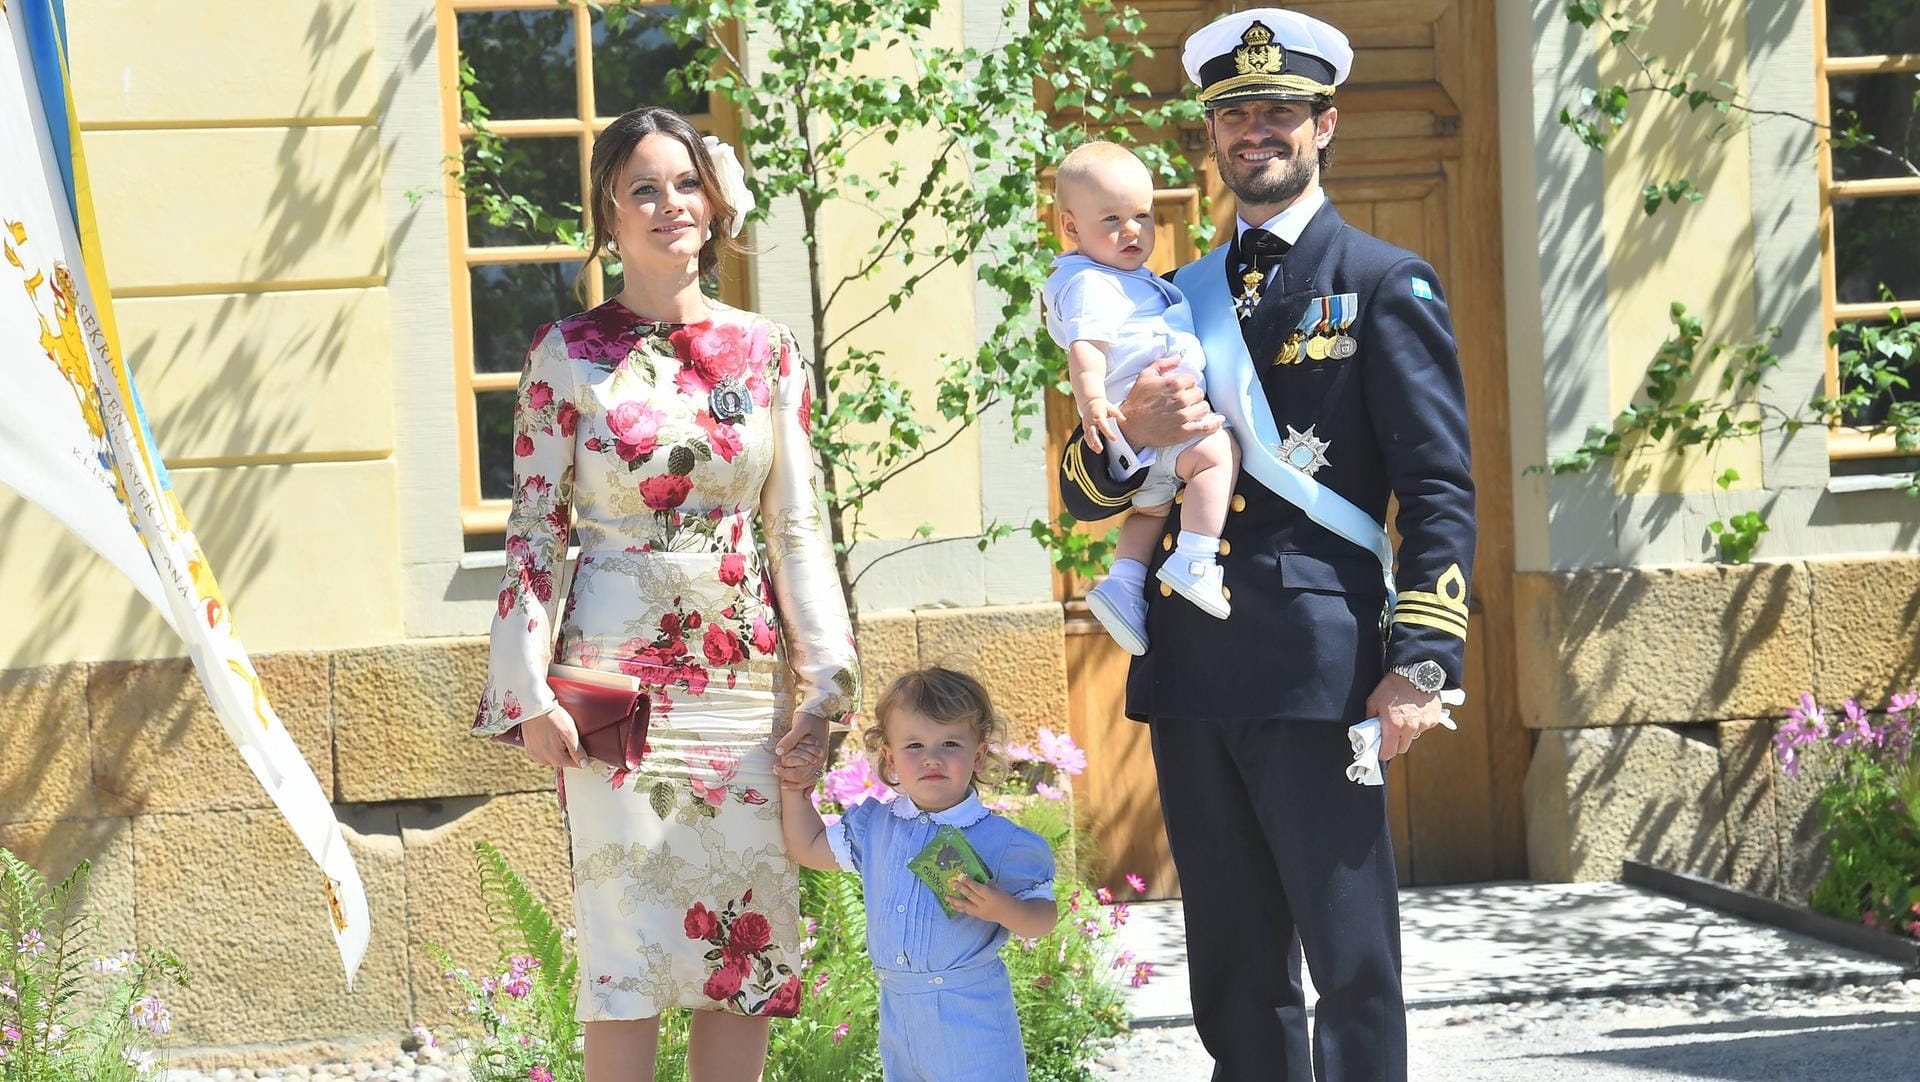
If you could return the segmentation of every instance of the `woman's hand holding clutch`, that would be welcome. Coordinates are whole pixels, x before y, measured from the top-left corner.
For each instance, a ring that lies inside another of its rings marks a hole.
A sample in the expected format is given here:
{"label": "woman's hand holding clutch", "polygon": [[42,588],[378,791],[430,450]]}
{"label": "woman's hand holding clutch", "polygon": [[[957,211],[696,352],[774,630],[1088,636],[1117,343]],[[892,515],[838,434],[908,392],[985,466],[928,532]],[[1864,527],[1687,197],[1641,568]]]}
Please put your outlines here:
{"label": "woman's hand holding clutch", "polygon": [[576,724],[565,708],[556,704],[552,710],[522,722],[521,727],[524,750],[535,762],[559,768],[585,766],[585,758],[580,749],[580,740]]}

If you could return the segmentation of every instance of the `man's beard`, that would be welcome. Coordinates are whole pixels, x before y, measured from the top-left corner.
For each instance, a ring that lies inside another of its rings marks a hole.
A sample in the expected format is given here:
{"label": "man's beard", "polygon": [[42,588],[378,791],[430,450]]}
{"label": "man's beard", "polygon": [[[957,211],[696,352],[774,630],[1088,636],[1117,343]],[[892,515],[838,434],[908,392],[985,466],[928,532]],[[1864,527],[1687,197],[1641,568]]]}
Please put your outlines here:
{"label": "man's beard", "polygon": [[1279,171],[1271,171],[1268,163],[1248,164],[1230,154],[1221,156],[1222,179],[1243,204],[1262,206],[1288,204],[1302,194],[1313,180],[1317,161],[1285,146],[1247,148],[1279,150],[1284,156],[1273,160],[1282,163]]}

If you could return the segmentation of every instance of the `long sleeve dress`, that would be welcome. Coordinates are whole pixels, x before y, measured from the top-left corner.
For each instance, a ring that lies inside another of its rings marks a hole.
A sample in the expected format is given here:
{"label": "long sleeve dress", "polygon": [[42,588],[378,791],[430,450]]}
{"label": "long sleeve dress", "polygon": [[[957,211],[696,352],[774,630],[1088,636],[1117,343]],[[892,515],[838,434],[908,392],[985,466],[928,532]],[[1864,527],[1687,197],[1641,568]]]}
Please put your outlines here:
{"label": "long sleeve dress", "polygon": [[[840,722],[859,702],[852,630],[837,579],[808,437],[811,378],[790,331],[758,316],[719,305],[707,322],[652,324],[611,300],[537,331],[518,391],[514,428],[515,490],[506,538],[507,568],[492,629],[489,677],[473,728],[477,735],[496,734],[552,708],[548,660],[637,676],[652,701],[652,722],[643,764],[632,774],[603,765],[561,771],[561,796],[571,839],[583,1020],[647,1018],[670,1006],[791,1017],[800,997],[798,882],[781,840],[773,747],[797,711]],[[570,587],[559,590],[570,539],[580,549]]]}

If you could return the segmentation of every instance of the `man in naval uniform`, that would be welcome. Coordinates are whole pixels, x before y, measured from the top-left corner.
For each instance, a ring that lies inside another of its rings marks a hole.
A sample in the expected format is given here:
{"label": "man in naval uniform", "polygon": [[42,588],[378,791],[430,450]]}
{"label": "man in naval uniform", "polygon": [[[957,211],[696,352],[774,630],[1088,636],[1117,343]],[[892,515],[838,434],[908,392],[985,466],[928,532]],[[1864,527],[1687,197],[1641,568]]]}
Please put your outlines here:
{"label": "man in naval uniform", "polygon": [[[1126,714],[1148,722],[1168,834],[1183,890],[1195,1024],[1222,1081],[1403,1082],[1407,1071],[1397,889],[1383,789],[1348,781],[1349,724],[1379,717],[1382,761],[1403,753],[1444,715],[1437,695],[1461,682],[1475,535],[1465,398],[1451,323],[1437,274],[1426,261],[1344,223],[1321,189],[1338,119],[1332,96],[1353,62],[1346,36],[1320,20],[1273,8],[1232,13],[1195,32],[1184,45],[1184,69],[1200,90],[1211,148],[1239,209],[1234,236],[1173,276],[1189,300],[1207,357],[1205,394],[1164,362],[1143,376],[1122,406],[1127,419],[1103,456],[1090,453],[1076,431],[1060,463],[1066,508],[1083,521],[1115,515],[1147,473],[1133,447],[1171,446],[1226,419],[1243,453],[1243,471],[1219,551],[1234,615],[1221,622],[1147,584],[1172,547],[1164,542],[1141,587],[1151,648],[1131,663]],[[1311,1053],[1299,969],[1302,953],[1318,993]],[[1398,563],[1384,527],[1389,495],[1398,497]],[[1177,505],[1166,526],[1169,540],[1181,527]]]}

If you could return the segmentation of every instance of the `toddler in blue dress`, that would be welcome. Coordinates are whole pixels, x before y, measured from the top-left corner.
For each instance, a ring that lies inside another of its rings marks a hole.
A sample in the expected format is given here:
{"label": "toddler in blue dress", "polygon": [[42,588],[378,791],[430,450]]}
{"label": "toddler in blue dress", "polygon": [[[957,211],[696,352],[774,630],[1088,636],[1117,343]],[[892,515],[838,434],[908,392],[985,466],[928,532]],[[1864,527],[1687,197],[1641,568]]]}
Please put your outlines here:
{"label": "toddler in blue dress", "polygon": [[[999,952],[1011,935],[1039,939],[1057,923],[1053,855],[1043,838],[986,809],[972,786],[977,773],[1002,765],[990,748],[1001,727],[984,687],[967,675],[936,667],[910,672],[893,683],[877,703],[877,723],[862,734],[884,780],[901,792],[892,802],[864,801],[831,826],[825,824],[804,790],[783,789],[781,807],[785,844],[792,860],[808,868],[851,870],[861,875],[868,916],[868,949],[880,984],[880,1048],[886,1082],[996,1082],[1027,1079],[1025,1056],[1009,976]],[[960,876],[946,902],[956,913],[948,917],[934,893],[908,866],[944,825],[960,829],[992,877],[985,885]]]}

